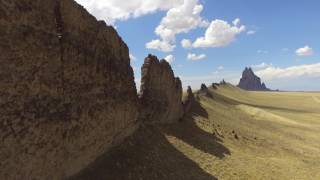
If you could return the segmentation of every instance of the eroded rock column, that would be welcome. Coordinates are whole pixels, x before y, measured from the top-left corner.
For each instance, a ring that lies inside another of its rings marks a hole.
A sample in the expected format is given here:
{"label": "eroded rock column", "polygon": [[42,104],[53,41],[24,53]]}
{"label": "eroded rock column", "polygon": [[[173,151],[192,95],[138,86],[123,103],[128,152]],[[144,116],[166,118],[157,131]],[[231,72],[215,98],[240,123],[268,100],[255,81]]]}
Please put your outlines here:
{"label": "eroded rock column", "polygon": [[180,79],[175,77],[173,72],[169,63],[163,59],[159,61],[156,56],[150,55],[144,59],[144,63],[141,69],[142,73],[141,85],[140,92],[140,96],[142,108],[141,117],[145,122],[156,123],[169,123],[176,122],[183,116],[182,95],[182,87]]}

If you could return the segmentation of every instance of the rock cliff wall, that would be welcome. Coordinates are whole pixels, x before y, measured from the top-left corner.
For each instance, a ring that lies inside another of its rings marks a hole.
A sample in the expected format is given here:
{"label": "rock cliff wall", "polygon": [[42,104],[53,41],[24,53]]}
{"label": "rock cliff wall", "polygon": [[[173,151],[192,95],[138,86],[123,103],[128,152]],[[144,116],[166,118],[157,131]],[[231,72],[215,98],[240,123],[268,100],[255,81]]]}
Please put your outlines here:
{"label": "rock cliff wall", "polygon": [[60,179],[79,171],[112,146],[121,142],[123,138],[131,134],[137,126],[138,108],[138,99],[134,82],[133,72],[130,66],[128,49],[115,30],[104,23],[98,21],[72,0],[0,0],[0,7],[0,133],[0,179]]}
{"label": "rock cliff wall", "polygon": [[175,122],[180,119],[183,115],[182,96],[182,87],[180,79],[174,77],[174,74],[168,62],[164,60],[158,60],[156,56],[150,55],[144,60],[144,63],[141,69],[142,75],[140,92],[140,96],[142,108],[141,115],[140,117],[146,122],[155,123],[168,123]]}
{"label": "rock cliff wall", "polygon": [[62,179],[74,174],[87,166],[102,154],[134,132],[142,122],[149,123],[167,123],[176,122],[189,110],[194,99],[191,89],[189,87],[187,100],[182,103],[182,88],[180,79],[175,77],[170,65],[164,60],[159,61],[155,56],[149,55],[145,60],[142,70],[141,90],[140,99],[137,95],[132,68],[130,67],[128,47],[122,40],[114,29],[103,22],[98,21],[83,8],[72,0],[1,0],[0,5],[0,116],[0,179]]}

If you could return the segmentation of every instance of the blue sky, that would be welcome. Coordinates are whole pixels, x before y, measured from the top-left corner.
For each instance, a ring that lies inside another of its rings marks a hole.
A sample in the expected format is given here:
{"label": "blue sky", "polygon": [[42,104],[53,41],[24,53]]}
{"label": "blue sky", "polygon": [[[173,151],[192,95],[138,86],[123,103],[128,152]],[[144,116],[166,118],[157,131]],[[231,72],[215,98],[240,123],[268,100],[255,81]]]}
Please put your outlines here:
{"label": "blue sky", "polygon": [[[132,62],[138,87],[140,79],[140,68],[145,57],[150,53],[157,55],[160,59],[165,57],[169,60],[176,75],[182,78],[183,86],[192,85],[194,89],[199,87],[202,82],[208,83],[219,81],[223,78],[232,83],[237,84],[245,66],[251,66],[254,70],[270,88],[285,90],[320,90],[320,24],[318,19],[320,15],[320,0],[307,0],[303,1],[293,0],[209,0],[131,0],[120,2],[116,0],[76,0],[99,19],[102,19],[116,27],[118,32],[129,47],[132,57]],[[189,47],[185,48],[180,44],[183,39],[189,40]],[[159,40],[151,45],[149,43],[153,40]],[[159,47],[162,42],[165,49]]]}

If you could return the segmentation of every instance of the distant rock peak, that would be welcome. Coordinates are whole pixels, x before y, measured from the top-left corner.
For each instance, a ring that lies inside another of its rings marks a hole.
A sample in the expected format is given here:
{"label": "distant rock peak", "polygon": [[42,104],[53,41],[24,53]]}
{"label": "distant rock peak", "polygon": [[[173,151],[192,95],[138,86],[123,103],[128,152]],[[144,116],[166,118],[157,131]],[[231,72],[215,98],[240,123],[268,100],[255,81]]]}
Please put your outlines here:
{"label": "distant rock peak", "polygon": [[242,78],[241,78],[239,83],[238,86],[239,87],[242,89],[252,91],[266,91],[270,90],[266,87],[265,83],[262,83],[260,78],[256,75],[254,73],[251,67],[246,67],[242,74]]}

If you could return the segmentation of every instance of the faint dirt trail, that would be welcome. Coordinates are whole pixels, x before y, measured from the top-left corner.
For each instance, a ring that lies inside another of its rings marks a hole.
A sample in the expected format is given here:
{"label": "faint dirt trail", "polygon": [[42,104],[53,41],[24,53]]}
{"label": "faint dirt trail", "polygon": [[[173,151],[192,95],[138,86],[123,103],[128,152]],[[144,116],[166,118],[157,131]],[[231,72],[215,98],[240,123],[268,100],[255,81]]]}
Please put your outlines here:
{"label": "faint dirt trail", "polygon": [[320,99],[317,97],[316,96],[312,96],[312,98],[313,98],[315,102],[320,103]]}

